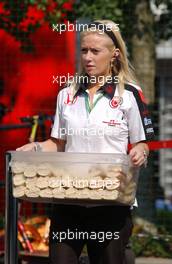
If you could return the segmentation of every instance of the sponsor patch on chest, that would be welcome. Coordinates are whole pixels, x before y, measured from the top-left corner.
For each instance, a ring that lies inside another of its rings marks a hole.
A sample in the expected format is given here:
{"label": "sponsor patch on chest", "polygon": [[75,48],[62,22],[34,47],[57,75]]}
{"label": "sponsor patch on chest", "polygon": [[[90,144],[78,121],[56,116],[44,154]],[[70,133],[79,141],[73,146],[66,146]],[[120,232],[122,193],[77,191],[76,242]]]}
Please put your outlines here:
{"label": "sponsor patch on chest", "polygon": [[108,125],[109,126],[118,126],[118,128],[121,124],[119,121],[115,120],[111,120],[109,121],[102,121],[102,123],[104,123]]}

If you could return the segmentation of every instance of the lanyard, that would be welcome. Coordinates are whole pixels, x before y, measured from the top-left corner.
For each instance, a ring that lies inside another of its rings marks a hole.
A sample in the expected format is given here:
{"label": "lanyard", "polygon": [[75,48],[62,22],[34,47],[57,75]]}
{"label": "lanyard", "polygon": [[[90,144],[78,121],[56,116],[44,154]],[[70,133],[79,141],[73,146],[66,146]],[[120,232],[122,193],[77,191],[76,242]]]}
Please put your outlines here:
{"label": "lanyard", "polygon": [[94,108],[97,103],[103,96],[103,94],[100,94],[95,101],[91,107],[89,100],[89,96],[90,95],[86,94],[85,99],[85,104],[87,112],[90,113],[93,108]]}

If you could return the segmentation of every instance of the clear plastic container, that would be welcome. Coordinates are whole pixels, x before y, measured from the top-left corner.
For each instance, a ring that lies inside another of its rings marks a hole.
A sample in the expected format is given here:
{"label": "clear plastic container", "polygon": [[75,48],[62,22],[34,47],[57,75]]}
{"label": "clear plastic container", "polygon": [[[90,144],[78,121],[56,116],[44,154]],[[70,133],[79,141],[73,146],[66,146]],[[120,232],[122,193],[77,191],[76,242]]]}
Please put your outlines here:
{"label": "clear plastic container", "polygon": [[112,204],[119,203],[125,205],[132,205],[135,198],[137,183],[137,177],[138,173],[130,165],[128,155],[118,154],[78,153],[56,152],[22,152],[10,151],[11,157],[10,165],[13,179],[13,195],[14,197],[35,202],[47,202],[81,204]]}

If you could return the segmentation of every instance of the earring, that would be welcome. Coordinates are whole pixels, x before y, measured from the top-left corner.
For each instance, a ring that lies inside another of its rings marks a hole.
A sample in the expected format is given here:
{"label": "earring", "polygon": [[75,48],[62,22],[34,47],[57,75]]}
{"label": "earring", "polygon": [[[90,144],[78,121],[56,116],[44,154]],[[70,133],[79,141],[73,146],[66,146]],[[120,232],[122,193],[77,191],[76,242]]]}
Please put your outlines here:
{"label": "earring", "polygon": [[112,60],[111,59],[110,64],[109,74],[110,74],[111,76],[114,71],[114,60]]}

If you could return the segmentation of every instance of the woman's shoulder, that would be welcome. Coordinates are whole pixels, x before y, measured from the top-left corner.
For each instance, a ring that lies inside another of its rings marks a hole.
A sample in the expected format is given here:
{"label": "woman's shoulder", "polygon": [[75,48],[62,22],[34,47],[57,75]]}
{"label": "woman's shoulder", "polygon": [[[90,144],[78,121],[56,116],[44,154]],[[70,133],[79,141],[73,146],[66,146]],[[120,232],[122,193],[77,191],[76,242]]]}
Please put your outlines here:
{"label": "woman's shoulder", "polygon": [[136,100],[137,104],[147,104],[147,102],[145,98],[144,94],[141,87],[137,84],[133,83],[126,83],[125,86],[125,90],[131,100],[134,100],[132,99]]}
{"label": "woman's shoulder", "polygon": [[61,86],[58,92],[58,95],[61,96],[63,96],[64,95],[72,92],[72,88],[70,84],[68,84],[64,85],[62,88]]}
{"label": "woman's shoulder", "polygon": [[128,91],[133,93],[136,92],[142,91],[141,87],[137,84],[135,83],[134,83],[129,82],[125,83],[124,89]]}

